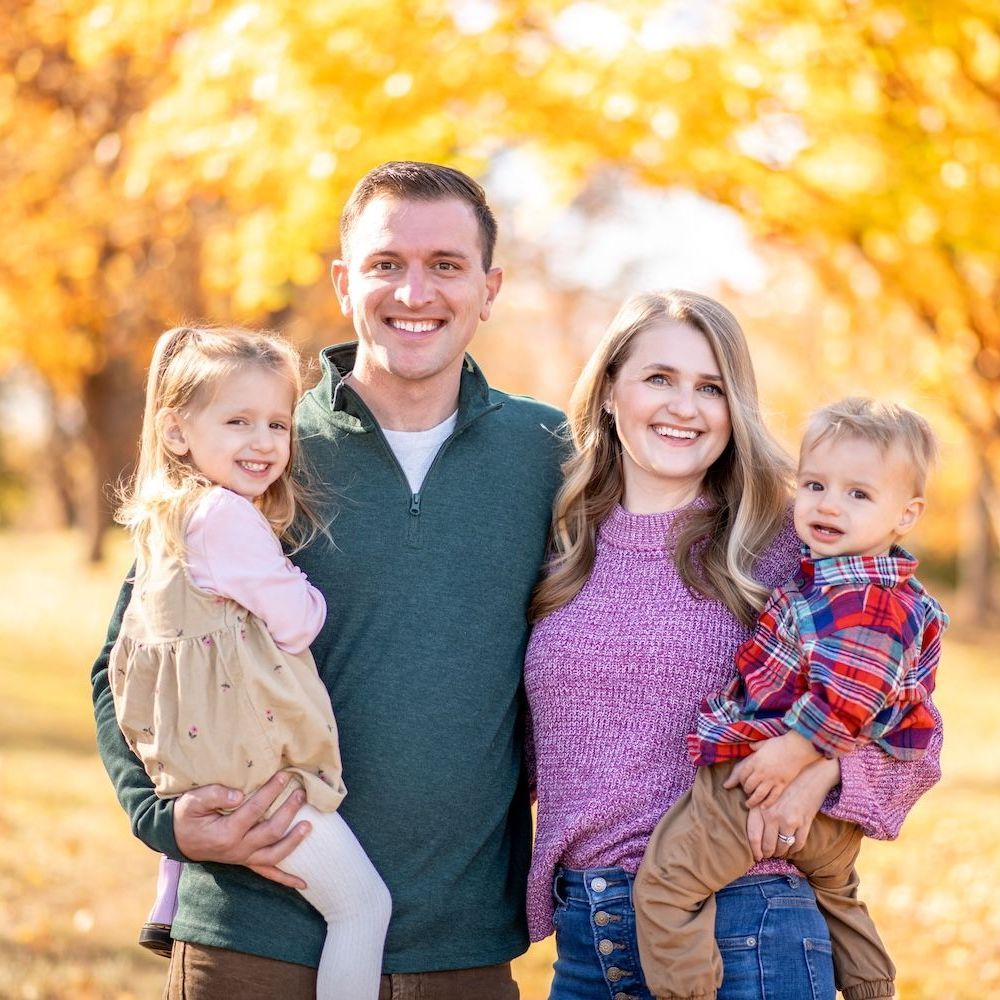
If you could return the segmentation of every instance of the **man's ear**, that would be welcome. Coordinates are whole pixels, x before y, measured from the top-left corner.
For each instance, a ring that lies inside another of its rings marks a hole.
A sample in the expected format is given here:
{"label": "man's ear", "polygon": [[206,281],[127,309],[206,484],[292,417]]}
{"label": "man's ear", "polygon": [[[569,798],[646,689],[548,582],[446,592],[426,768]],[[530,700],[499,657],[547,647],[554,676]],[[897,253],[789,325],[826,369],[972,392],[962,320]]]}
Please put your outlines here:
{"label": "man's ear", "polygon": [[490,315],[493,303],[501,288],[503,276],[503,272],[501,268],[497,267],[493,267],[486,274],[486,298],[480,312],[479,317],[481,321],[487,321]]}
{"label": "man's ear", "polygon": [[190,449],[186,440],[186,436],[181,419],[176,410],[170,409],[165,409],[160,411],[157,418],[160,426],[160,433],[165,445],[171,452],[180,457],[186,455]]}
{"label": "man's ear", "polygon": [[901,537],[910,531],[920,519],[926,507],[926,501],[924,497],[913,497],[906,504],[902,510],[896,528],[896,537]]}
{"label": "man's ear", "polygon": [[342,313],[346,318],[350,318],[352,314],[352,308],[348,288],[348,281],[349,271],[347,261],[340,259],[335,259],[331,265],[331,278],[340,306]]}

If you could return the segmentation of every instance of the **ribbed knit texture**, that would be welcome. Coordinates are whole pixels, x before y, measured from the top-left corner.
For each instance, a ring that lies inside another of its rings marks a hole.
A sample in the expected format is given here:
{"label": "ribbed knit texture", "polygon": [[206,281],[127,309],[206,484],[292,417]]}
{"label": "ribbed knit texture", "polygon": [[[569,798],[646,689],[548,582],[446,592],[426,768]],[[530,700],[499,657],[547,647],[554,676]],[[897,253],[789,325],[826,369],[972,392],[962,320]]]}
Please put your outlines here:
{"label": "ribbed knit texture", "polygon": [[[536,625],[526,654],[525,681],[530,708],[538,807],[536,840],[528,888],[529,931],[534,941],[552,933],[552,880],[556,864],[577,869],[619,866],[634,873],[656,822],[693,781],[694,771],[685,744],[703,697],[725,686],[735,676],[734,653],[750,632],[720,603],[690,594],[665,551],[667,533],[678,512],[634,516],[619,506],[599,529],[596,561],[588,581],[571,602]],[[843,759],[841,794],[829,797],[823,811],[860,824],[868,835],[886,838],[895,836],[910,805],[939,777],[940,725],[927,756],[921,762],[894,762],[875,747],[865,748]],[[799,562],[799,544],[789,523],[760,558],[754,575],[772,589],[790,578]],[[754,874],[795,871],[790,865],[771,859],[751,869]]]}

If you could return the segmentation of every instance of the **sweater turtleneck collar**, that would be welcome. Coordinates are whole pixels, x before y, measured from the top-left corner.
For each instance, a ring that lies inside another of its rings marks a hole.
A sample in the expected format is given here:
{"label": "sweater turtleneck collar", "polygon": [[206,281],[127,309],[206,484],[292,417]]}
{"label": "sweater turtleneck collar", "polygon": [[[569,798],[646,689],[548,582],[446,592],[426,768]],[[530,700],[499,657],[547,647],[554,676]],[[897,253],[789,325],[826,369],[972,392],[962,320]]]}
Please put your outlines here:
{"label": "sweater turtleneck collar", "polygon": [[698,497],[689,504],[668,512],[648,514],[632,514],[619,503],[601,525],[598,532],[599,541],[624,550],[665,552],[668,534],[678,515],[694,507],[704,507],[708,502],[702,497]]}

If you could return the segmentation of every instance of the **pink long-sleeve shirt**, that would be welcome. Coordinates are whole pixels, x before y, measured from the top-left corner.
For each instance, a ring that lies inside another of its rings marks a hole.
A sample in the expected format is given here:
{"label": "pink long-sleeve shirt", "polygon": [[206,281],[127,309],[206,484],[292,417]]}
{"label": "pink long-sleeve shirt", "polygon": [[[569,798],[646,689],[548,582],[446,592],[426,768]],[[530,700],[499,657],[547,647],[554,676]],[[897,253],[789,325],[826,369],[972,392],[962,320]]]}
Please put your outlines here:
{"label": "pink long-sleeve shirt", "polygon": [[[533,941],[552,933],[552,879],[557,865],[578,869],[619,866],[633,873],[638,867],[650,834],[661,816],[692,784],[695,772],[685,745],[703,698],[727,685],[735,677],[734,653],[751,632],[722,604],[689,593],[665,550],[665,538],[676,514],[632,515],[619,506],[599,529],[595,564],[587,582],[570,603],[535,625],[526,653],[525,682],[530,712],[529,764],[534,776],[538,807],[536,840],[528,884],[528,920]],[[941,722],[935,711],[937,727],[925,758],[914,762],[895,761],[874,747],[865,747],[841,759],[841,785],[827,798],[823,812],[859,824],[867,835],[883,839],[895,838],[909,808],[940,776]],[[799,561],[799,543],[789,524],[762,555],[755,570],[756,579],[771,590],[791,577]],[[757,864],[750,873],[795,872],[793,867],[776,859]]]}
{"label": "pink long-sleeve shirt", "polygon": [[305,574],[287,559],[271,526],[258,509],[246,499],[222,487],[216,487],[207,492],[197,503],[187,522],[185,536],[187,571],[194,585],[204,591],[234,600],[262,620],[278,647],[292,653],[299,653],[308,648],[323,626],[327,611],[323,595],[307,581]]}

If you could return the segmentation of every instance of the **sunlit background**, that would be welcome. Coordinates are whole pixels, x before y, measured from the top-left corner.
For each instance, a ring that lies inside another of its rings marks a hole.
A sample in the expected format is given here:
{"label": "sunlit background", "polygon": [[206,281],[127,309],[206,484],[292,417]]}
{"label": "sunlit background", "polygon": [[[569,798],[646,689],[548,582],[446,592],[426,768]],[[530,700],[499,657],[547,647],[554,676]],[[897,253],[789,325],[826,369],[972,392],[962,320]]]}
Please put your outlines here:
{"label": "sunlit background", "polygon": [[[575,376],[620,300],[633,290],[680,285],[718,296],[740,317],[750,338],[766,412],[776,434],[793,449],[806,411],[849,392],[889,397],[922,410],[937,428],[943,452],[914,548],[954,618],[939,681],[946,728],[945,780],[918,805],[897,845],[867,845],[862,860],[865,894],[899,966],[901,998],[1000,998],[1000,755],[1000,680],[991,653],[998,645],[997,542],[1000,514],[1000,8],[994,0],[616,0],[603,3],[550,0],[156,0],[0,0],[0,574],[0,998],[157,997],[165,966],[135,947],[155,860],[132,837],[94,752],[87,675],[130,555],[110,523],[106,486],[127,471],[136,440],[143,369],[156,334],[184,319],[236,322],[285,330],[308,354],[349,336],[326,278],[341,206],[358,176],[385,159],[427,159],[455,165],[481,178],[500,219],[504,292],[472,348],[494,384],[564,404]],[[552,941],[536,946],[516,967],[525,1000],[546,997]]]}

